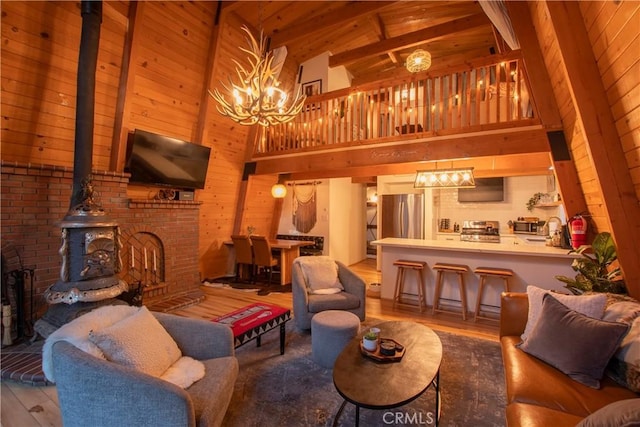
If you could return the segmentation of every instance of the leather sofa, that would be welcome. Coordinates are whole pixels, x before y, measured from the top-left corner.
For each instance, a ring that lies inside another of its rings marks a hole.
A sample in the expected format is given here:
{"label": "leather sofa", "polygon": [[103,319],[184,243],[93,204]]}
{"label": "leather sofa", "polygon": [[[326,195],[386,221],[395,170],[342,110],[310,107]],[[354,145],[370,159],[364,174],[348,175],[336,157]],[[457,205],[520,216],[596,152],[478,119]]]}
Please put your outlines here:
{"label": "leather sofa", "polygon": [[627,399],[639,398],[637,394],[621,386],[606,376],[602,379],[600,389],[591,388],[574,380],[550,365],[528,354],[516,347],[526,326],[529,307],[527,293],[505,292],[501,296],[500,338],[505,375],[507,400],[506,415],[507,426],[575,426],[587,416],[611,403]]}

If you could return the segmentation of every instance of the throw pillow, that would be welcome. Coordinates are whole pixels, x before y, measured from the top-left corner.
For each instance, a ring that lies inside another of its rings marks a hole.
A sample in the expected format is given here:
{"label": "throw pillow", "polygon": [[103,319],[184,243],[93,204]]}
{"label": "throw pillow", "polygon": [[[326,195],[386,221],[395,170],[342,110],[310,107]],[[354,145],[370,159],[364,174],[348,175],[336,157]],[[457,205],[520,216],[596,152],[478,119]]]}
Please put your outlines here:
{"label": "throw pillow", "polygon": [[305,277],[309,293],[314,294],[332,294],[341,292],[344,289],[338,278],[338,266],[334,260],[326,256],[309,256],[297,258],[296,261],[300,266]]}
{"label": "throw pillow", "polygon": [[628,325],[620,323],[608,322],[586,316],[568,308],[548,293],[544,296],[539,319],[527,339],[517,346],[525,352],[551,365],[575,380],[583,384],[596,389],[600,387],[600,380],[609,361],[617,349],[622,339],[628,330]]}
{"label": "throw pillow", "polygon": [[181,352],[174,340],[146,307],[142,306],[137,312],[105,328],[91,331],[88,338],[101,349],[107,360],[136,369],[152,376],[159,377],[174,363],[182,356]]}
{"label": "throw pillow", "polygon": [[[607,300],[606,294],[580,295],[570,295],[553,293],[554,297],[569,308],[587,316],[599,319],[602,317]],[[527,289],[529,303],[528,320],[521,338],[523,341],[526,340],[532,329],[535,325],[538,319],[542,305],[543,297],[552,291],[543,289],[529,285]]]}
{"label": "throw pillow", "polygon": [[614,402],[596,411],[581,421],[576,427],[634,427],[640,425],[640,398],[635,399],[628,399]]}

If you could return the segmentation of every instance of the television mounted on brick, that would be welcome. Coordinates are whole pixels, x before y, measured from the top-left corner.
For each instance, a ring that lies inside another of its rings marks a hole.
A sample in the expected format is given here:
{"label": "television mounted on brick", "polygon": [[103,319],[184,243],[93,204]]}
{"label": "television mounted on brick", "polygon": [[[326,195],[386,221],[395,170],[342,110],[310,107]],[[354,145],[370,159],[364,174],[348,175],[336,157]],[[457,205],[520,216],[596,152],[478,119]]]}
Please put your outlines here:
{"label": "television mounted on brick", "polygon": [[129,134],[126,161],[125,172],[131,173],[130,183],[135,184],[161,186],[179,189],[204,189],[211,148],[205,146],[174,138],[136,129],[133,133]]}

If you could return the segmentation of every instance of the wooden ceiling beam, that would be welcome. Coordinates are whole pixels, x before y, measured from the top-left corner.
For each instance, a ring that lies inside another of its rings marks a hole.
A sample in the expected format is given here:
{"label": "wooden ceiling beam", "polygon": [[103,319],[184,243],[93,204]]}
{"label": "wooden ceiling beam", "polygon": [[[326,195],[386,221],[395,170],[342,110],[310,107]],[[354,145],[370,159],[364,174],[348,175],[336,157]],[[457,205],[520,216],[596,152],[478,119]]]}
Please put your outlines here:
{"label": "wooden ceiling beam", "polygon": [[375,12],[384,7],[391,5],[396,2],[391,1],[387,2],[371,2],[368,1],[364,2],[349,2],[342,8],[338,10],[333,10],[325,14],[317,15],[307,20],[280,30],[271,34],[271,48],[274,49],[298,39],[312,37],[315,32],[320,31],[326,31],[328,28],[348,22]]}
{"label": "wooden ceiling beam", "polygon": [[562,196],[563,202],[567,215],[571,216],[587,210],[587,204],[580,182],[575,164],[571,157],[566,143],[565,136],[562,132],[563,127],[560,112],[555,97],[551,82],[530,13],[529,8],[526,2],[505,2],[517,37],[520,43],[525,72],[530,88],[531,96],[537,115],[547,130],[550,147],[550,154],[559,191]]}
{"label": "wooden ceiling beam", "polygon": [[[515,155],[480,157],[462,160],[445,161],[447,167],[461,168],[466,167],[474,167],[474,175],[478,177],[498,177],[544,175],[552,174],[549,169],[550,163],[548,153],[529,153]],[[310,172],[303,172],[290,174],[287,179],[292,180],[323,179],[351,177],[353,182],[370,181],[372,176],[398,175],[412,174],[419,170],[435,168],[437,161],[430,162],[419,162],[381,165],[373,167],[355,167],[344,169],[335,169]],[[439,168],[444,167],[440,161]],[[526,168],[521,167],[526,163]]]}
{"label": "wooden ceiling beam", "polygon": [[414,32],[391,38],[334,55],[329,58],[329,66],[334,67],[342,65],[346,65],[363,58],[384,54],[388,52],[416,46],[457,32],[484,25],[490,25],[490,21],[483,12],[462,18],[453,20]]}
{"label": "wooden ceiling beam", "polygon": [[437,77],[458,72],[470,70],[504,61],[509,61],[521,58],[520,50],[512,51],[504,55],[488,54],[485,48],[443,57],[432,58],[432,66],[426,72],[411,74],[405,67],[401,66],[389,71],[366,74],[352,80],[352,88],[374,82],[383,81],[390,81],[415,75],[421,78]]}
{"label": "wooden ceiling beam", "polygon": [[132,105],[132,99],[134,96],[133,88],[135,83],[136,74],[133,67],[140,55],[140,42],[137,40],[141,37],[143,22],[143,18],[147,9],[145,5],[136,3],[129,5],[129,19],[127,31],[124,42],[124,48],[122,62],[122,66],[118,88],[117,101],[113,136],[112,141],[112,150],[110,162],[111,169],[115,171],[123,171],[125,166],[128,135],[131,126],[130,121]]}
{"label": "wooden ceiling beam", "polygon": [[[609,222],[610,230],[616,244],[618,258],[630,296],[640,297],[640,241],[640,207],[633,184],[605,90],[586,29],[582,23],[582,16],[578,4],[573,2],[563,2],[545,1],[549,24],[551,25],[560,49],[560,64],[578,118],[577,122],[582,129],[589,161],[595,173],[596,181]],[[575,25],[577,20],[582,25]]]}
{"label": "wooden ceiling beam", "polygon": [[494,35],[495,42],[497,49],[498,53],[502,54],[507,53],[510,49],[502,36],[495,26],[496,25],[492,25],[492,31]]}
{"label": "wooden ceiling beam", "polygon": [[[376,13],[374,16],[370,16],[369,20],[376,35],[379,41],[388,39],[385,25],[380,15]],[[399,64],[399,59],[396,53],[392,51],[386,52],[393,64]]]}
{"label": "wooden ceiling beam", "polygon": [[531,153],[548,153],[549,149],[544,128],[536,126],[525,129],[514,129],[448,136],[381,146],[372,145],[351,147],[344,149],[285,156],[273,157],[266,159],[253,159],[256,163],[256,174],[296,173],[305,172],[322,172],[329,165],[338,170],[360,167],[369,167],[393,164],[431,161]]}

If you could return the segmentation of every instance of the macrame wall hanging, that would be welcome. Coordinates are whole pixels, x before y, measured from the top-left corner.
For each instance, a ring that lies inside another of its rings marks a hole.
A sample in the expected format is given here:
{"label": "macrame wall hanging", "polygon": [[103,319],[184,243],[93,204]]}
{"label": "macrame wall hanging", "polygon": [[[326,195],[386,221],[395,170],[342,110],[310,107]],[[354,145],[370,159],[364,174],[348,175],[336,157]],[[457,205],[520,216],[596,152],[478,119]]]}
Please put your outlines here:
{"label": "macrame wall hanging", "polygon": [[300,184],[296,185],[294,182],[292,185],[293,192],[292,203],[292,222],[296,230],[302,233],[308,233],[315,225],[317,220],[316,191],[317,181]]}

